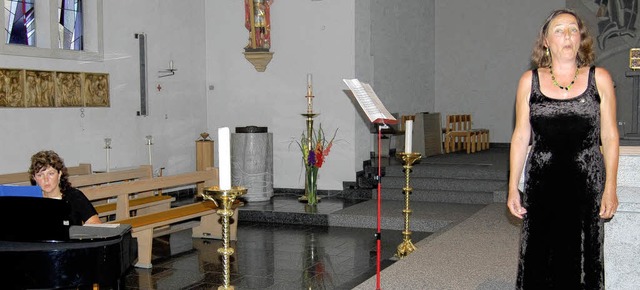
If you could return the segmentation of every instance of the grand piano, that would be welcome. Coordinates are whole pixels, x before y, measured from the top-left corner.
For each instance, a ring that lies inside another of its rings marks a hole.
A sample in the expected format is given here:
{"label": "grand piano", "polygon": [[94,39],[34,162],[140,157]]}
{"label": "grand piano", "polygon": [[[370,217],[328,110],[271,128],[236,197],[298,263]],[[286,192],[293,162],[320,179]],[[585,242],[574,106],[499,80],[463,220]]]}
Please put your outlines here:
{"label": "grand piano", "polygon": [[0,289],[54,289],[69,288],[90,289],[97,284],[103,289],[124,289],[124,276],[134,263],[137,256],[137,242],[131,235],[130,225],[75,226],[68,223],[68,206],[59,200],[35,197],[13,196],[0,196]]}

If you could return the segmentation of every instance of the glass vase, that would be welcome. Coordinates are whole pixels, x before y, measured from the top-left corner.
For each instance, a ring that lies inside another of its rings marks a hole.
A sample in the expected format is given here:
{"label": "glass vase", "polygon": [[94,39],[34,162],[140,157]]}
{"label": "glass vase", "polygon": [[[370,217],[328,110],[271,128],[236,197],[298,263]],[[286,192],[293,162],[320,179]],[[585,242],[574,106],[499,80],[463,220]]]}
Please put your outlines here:
{"label": "glass vase", "polygon": [[318,168],[312,166],[308,166],[306,170],[305,194],[307,197],[307,203],[310,205],[316,205],[318,201],[317,198],[317,180]]}

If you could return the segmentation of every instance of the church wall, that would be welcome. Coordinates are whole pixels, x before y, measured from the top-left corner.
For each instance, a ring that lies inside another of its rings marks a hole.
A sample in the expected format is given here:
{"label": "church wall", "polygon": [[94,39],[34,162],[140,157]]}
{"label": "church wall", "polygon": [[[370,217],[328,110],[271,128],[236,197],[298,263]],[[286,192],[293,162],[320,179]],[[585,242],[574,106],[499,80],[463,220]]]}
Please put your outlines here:
{"label": "church wall", "polygon": [[276,0],[271,7],[271,34],[273,58],[264,72],[257,72],[242,54],[248,41],[249,34],[244,25],[244,10],[243,1],[207,1],[205,7],[207,18],[206,30],[207,52],[207,86],[214,87],[206,92],[207,104],[208,126],[211,133],[216,133],[218,127],[240,127],[252,125],[266,126],[273,135],[274,173],[274,188],[304,188],[303,169],[300,150],[296,144],[305,128],[305,119],[299,114],[306,113],[306,74],[313,73],[314,112],[321,114],[315,118],[316,129],[320,123],[327,134],[339,128],[334,146],[319,172],[318,188],[322,190],[333,190],[342,189],[342,181],[355,180],[354,143],[356,107],[342,90],[348,89],[341,79],[355,77],[354,66],[354,1],[314,1]]}
{"label": "church wall", "polygon": [[444,119],[445,114],[466,113],[473,114],[474,127],[491,129],[491,142],[509,143],[514,123],[514,111],[516,87],[523,72],[528,69],[531,50],[540,25],[553,9],[564,7],[564,1],[545,0],[541,1],[518,1],[500,0],[478,1],[447,0],[436,1],[435,28],[435,111],[441,112]]}
{"label": "church wall", "polygon": [[[432,112],[435,101],[434,92],[434,79],[435,63],[434,54],[434,1],[415,0],[408,1],[358,0],[356,4],[356,77],[371,84],[389,112],[401,115],[428,111]],[[356,118],[356,127],[356,166],[360,165],[359,160],[369,159],[370,152],[375,151],[377,136],[370,133],[370,124],[363,118]],[[392,149],[395,143],[392,138]]]}
{"label": "church wall", "polygon": [[[371,0],[355,0],[355,77],[364,82],[371,82],[374,78],[374,69],[371,42],[372,37],[371,12]],[[362,161],[371,159],[370,152],[374,152],[374,147],[376,143],[372,141],[372,135],[370,132],[370,124],[367,118],[363,116],[355,118],[355,132],[354,136],[355,152],[355,171],[362,170]]]}
{"label": "church wall", "polygon": [[[630,139],[637,139],[639,132],[633,130],[633,79],[625,74],[632,71],[629,66],[629,49],[639,47],[640,35],[636,31],[639,26],[637,18],[637,1],[607,1],[606,12],[598,16],[599,6],[595,1],[579,0],[567,0],[567,6],[576,11],[587,24],[590,32],[594,39],[594,45],[596,57],[595,64],[608,70],[614,82],[617,101],[617,117],[619,133],[622,138],[631,137]],[[625,5],[631,6],[635,5],[635,9],[625,7]]]}
{"label": "church wall", "polygon": [[[98,62],[0,55],[0,67],[61,71],[108,73],[110,78],[110,108],[24,108],[16,109],[0,108],[0,174],[28,170],[30,156],[38,150],[49,149],[56,150],[70,167],[81,162],[92,164],[95,171],[106,169],[105,137],[112,137],[111,164],[112,169],[149,163],[145,136],[153,135],[152,156],[154,168],[165,167],[164,174],[173,174],[195,170],[195,140],[207,127],[205,101],[205,66],[202,60],[205,53],[204,30],[205,26],[204,1],[190,1],[187,8],[184,1],[148,0],[138,1],[110,0],[103,3],[104,25],[104,61]],[[146,32],[148,40],[148,81],[149,117],[135,116],[140,109],[138,43],[133,34]],[[173,77],[158,78],[158,71],[167,68],[171,59],[178,70]]]}

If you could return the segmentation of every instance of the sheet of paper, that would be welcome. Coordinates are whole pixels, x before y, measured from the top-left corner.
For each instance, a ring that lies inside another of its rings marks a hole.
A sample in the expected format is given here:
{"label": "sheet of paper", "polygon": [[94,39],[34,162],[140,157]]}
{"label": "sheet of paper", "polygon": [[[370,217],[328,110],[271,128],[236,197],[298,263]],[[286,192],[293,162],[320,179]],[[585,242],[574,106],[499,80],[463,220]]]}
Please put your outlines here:
{"label": "sheet of paper", "polygon": [[375,122],[377,120],[381,120],[393,123],[397,121],[386,109],[370,85],[366,83],[362,83],[357,79],[342,79],[353,93],[359,104],[371,122]]}

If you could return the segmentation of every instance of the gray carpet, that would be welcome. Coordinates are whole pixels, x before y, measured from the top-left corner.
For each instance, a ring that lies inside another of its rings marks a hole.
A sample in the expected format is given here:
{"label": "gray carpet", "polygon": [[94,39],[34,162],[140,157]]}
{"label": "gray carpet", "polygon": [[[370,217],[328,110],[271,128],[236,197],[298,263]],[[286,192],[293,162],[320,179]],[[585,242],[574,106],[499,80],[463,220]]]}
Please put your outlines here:
{"label": "gray carpet", "polygon": [[[472,216],[452,227],[435,234],[416,244],[417,250],[383,270],[380,277],[382,289],[414,289],[455,290],[466,289],[487,290],[514,289],[518,255],[519,227],[518,221],[511,218],[507,214],[505,204],[501,203],[494,203],[486,206]],[[353,289],[375,289],[376,283],[376,276],[374,276]]]}

